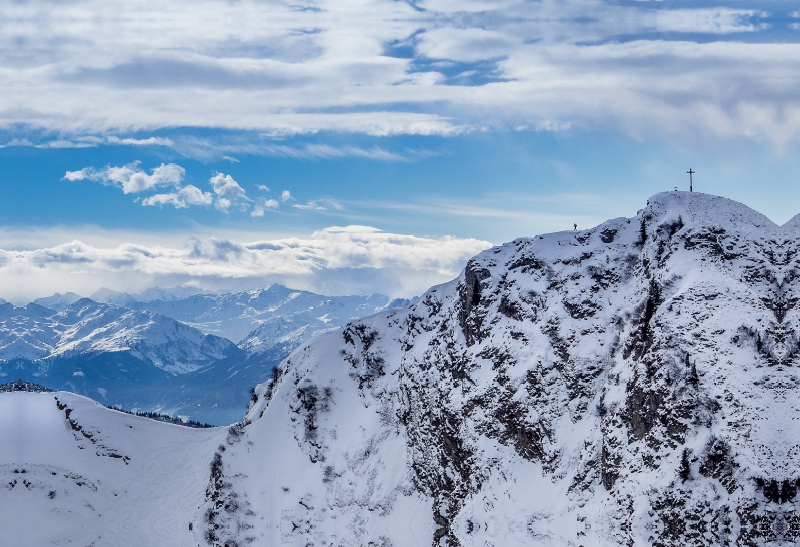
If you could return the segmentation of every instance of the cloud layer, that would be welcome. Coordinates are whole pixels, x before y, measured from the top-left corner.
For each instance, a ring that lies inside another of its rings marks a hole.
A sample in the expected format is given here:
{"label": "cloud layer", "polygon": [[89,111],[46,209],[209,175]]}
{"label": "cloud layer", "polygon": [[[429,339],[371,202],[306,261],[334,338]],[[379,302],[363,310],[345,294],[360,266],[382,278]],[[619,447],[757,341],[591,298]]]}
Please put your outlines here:
{"label": "cloud layer", "polygon": [[150,244],[122,243],[110,246],[91,245],[78,241],[43,248],[20,251],[0,249],[0,279],[3,283],[3,298],[20,303],[55,292],[73,291],[89,295],[101,286],[131,291],[155,285],[169,286],[189,282],[210,288],[261,286],[276,282],[326,293],[344,294],[378,292],[406,295],[418,294],[432,285],[455,277],[467,259],[491,244],[475,239],[425,238],[402,234],[387,233],[367,226],[332,227],[314,232],[307,237],[291,237],[243,243],[227,239],[205,238],[188,240],[182,248]]}
{"label": "cloud layer", "polygon": [[[188,126],[257,130],[275,136],[333,130],[378,135],[411,134],[451,134],[488,128],[562,128],[576,125],[618,131],[631,136],[677,139],[691,131],[701,135],[757,137],[781,144],[795,137],[800,127],[800,47],[796,36],[797,16],[782,4],[746,0],[731,6],[676,7],[673,3],[587,0],[506,0],[499,2],[424,0],[416,2],[331,0],[305,2],[177,0],[167,7],[151,0],[115,5],[113,14],[104,1],[43,2],[7,3],[0,7],[0,124],[11,130],[19,124],[75,135]],[[285,149],[276,153],[323,157],[357,156],[391,160],[382,149],[341,148]],[[73,138],[54,141],[47,146],[92,146],[92,141]],[[116,144],[168,145],[164,141],[117,139]]]}

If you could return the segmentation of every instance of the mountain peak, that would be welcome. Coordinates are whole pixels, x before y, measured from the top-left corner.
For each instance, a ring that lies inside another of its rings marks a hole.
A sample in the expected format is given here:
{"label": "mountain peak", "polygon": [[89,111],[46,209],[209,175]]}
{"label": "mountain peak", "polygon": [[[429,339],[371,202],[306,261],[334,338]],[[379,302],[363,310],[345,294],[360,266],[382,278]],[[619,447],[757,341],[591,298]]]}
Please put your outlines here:
{"label": "mountain peak", "polygon": [[[636,217],[612,219],[592,229],[520,239],[485,251],[471,259],[457,280],[432,288],[407,309],[388,311],[350,323],[342,332],[323,334],[292,354],[272,381],[258,387],[248,418],[252,421],[247,450],[264,450],[289,430],[291,450],[255,481],[244,450],[225,452],[231,475],[251,474],[233,487],[240,496],[265,491],[288,512],[311,496],[333,512],[309,510],[302,516],[323,536],[340,532],[335,523],[359,517],[365,530],[384,529],[381,521],[356,507],[390,505],[399,492],[416,491],[430,506],[410,496],[384,517],[396,525],[429,507],[433,545],[522,545],[540,540],[552,545],[760,545],[797,543],[800,532],[782,524],[798,518],[795,489],[800,461],[798,406],[793,391],[800,359],[800,291],[791,281],[800,269],[800,239],[741,203],[700,193],[670,192],[654,195]],[[269,488],[305,459],[302,484],[293,484],[294,497]],[[358,490],[369,476],[381,477],[380,489]],[[359,543],[359,538],[336,536],[336,542]],[[253,520],[254,530],[272,533]],[[344,499],[342,491],[364,493]],[[401,535],[388,538],[404,545]]]}
{"label": "mountain peak", "polygon": [[94,301],[122,306],[128,305],[128,304],[137,300],[136,296],[128,293],[102,287],[90,296],[89,298]]}
{"label": "mountain peak", "polygon": [[751,226],[761,228],[775,229],[779,227],[774,222],[764,215],[741,203],[724,197],[698,192],[673,191],[656,194],[650,197],[644,210],[646,215],[651,215],[663,221],[678,216],[684,217],[684,222],[698,225],[719,224],[725,224],[732,228]]}

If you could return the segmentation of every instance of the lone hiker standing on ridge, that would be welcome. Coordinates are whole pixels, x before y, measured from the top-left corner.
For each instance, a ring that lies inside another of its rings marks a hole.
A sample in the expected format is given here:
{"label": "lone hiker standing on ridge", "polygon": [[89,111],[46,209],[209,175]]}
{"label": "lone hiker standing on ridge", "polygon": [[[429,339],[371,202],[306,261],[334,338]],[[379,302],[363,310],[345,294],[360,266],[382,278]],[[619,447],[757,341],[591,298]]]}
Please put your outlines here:
{"label": "lone hiker standing on ridge", "polygon": [[577,231],[577,225],[578,224],[574,223],[574,231]]}

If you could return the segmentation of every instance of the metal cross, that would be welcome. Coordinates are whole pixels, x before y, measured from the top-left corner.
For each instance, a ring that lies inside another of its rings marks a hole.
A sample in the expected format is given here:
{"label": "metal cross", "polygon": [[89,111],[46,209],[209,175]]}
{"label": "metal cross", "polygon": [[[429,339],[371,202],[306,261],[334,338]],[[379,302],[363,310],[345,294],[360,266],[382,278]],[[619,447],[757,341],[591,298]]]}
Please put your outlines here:
{"label": "metal cross", "polygon": [[694,172],[690,167],[690,170],[686,172],[690,175],[690,192],[694,191],[693,190],[693,188],[692,175],[697,172]]}

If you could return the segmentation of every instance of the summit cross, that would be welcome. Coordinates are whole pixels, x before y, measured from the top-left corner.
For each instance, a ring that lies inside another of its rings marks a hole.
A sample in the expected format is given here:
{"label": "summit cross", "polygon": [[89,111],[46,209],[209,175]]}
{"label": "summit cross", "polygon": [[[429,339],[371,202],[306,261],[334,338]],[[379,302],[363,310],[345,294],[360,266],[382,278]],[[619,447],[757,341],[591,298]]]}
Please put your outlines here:
{"label": "summit cross", "polygon": [[692,175],[697,172],[694,172],[691,167],[687,172],[690,176],[690,192],[694,191],[693,190],[693,188]]}

